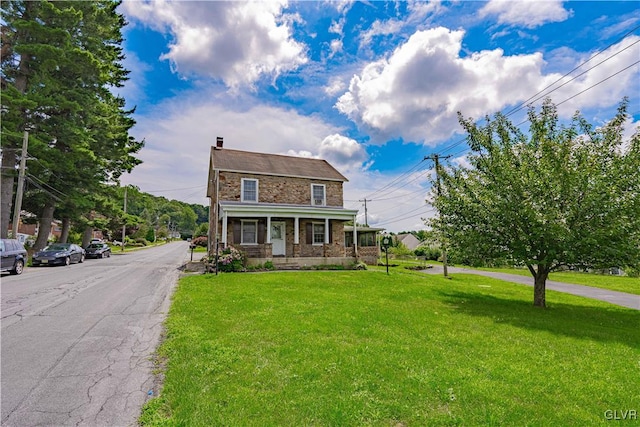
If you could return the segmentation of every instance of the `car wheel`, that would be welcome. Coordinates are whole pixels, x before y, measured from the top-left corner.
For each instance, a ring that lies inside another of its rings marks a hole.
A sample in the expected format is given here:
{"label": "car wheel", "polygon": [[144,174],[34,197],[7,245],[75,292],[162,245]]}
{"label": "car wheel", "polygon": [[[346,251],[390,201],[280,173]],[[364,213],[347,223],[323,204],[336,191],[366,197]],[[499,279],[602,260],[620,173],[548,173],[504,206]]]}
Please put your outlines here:
{"label": "car wheel", "polygon": [[101,253],[100,256],[101,259],[105,258],[104,257],[104,253]]}
{"label": "car wheel", "polygon": [[17,260],[15,263],[14,268],[10,273],[15,275],[19,275],[22,274],[24,266],[24,261],[22,260]]}
{"label": "car wheel", "polygon": [[109,258],[111,254],[111,253],[109,250],[107,253],[107,257]]}
{"label": "car wheel", "polygon": [[85,256],[86,255],[82,254],[79,260],[79,263],[83,263],[85,258]]}
{"label": "car wheel", "polygon": [[65,266],[69,266],[71,262],[71,260],[69,256],[68,255],[65,259],[64,264]]}

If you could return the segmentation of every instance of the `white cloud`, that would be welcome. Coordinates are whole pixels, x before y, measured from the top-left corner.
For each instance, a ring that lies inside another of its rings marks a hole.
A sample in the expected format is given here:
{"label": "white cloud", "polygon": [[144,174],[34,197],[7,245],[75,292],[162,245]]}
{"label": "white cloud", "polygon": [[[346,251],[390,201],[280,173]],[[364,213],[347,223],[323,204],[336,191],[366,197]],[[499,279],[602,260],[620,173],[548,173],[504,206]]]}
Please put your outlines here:
{"label": "white cloud", "polygon": [[409,1],[407,4],[408,15],[401,19],[393,18],[386,20],[377,20],[365,31],[360,34],[360,45],[365,48],[369,47],[372,43],[375,37],[379,36],[396,35],[401,34],[404,29],[409,28],[423,28],[428,27],[430,20],[429,18],[445,10],[440,1],[436,0],[431,2],[417,1]]}
{"label": "white cloud", "polygon": [[[640,65],[632,63],[637,61],[640,54],[640,36],[631,35],[622,41],[599,54],[596,52],[585,58],[586,64],[553,87],[560,87],[550,95],[557,104],[562,103],[559,107],[560,114],[567,116],[578,110],[584,112],[589,109],[600,108],[611,110],[611,106],[617,106],[624,96],[636,96],[638,92],[638,81],[640,81]],[[564,86],[558,86],[575,77],[572,81]]]}
{"label": "white cloud", "polygon": [[[166,101],[147,116],[136,117],[138,122],[132,133],[137,139],[146,139],[146,144],[138,156],[144,161],[124,178],[125,182],[139,186],[144,191],[195,187],[201,184],[202,190],[194,193],[192,203],[206,203],[205,190],[210,149],[218,136],[224,137],[224,148],[270,153],[287,153],[294,149],[297,155],[304,155],[326,159],[345,175],[362,168],[362,164],[368,159],[363,147],[355,141],[339,135],[340,130],[316,117],[303,116],[294,111],[261,105],[243,109],[211,102],[211,96],[183,94],[179,100],[174,99]],[[184,192],[177,194],[165,194],[169,198],[178,198],[184,201]]]}
{"label": "white cloud", "polygon": [[405,44],[397,48],[388,59],[381,59],[366,66],[359,75],[353,77],[347,92],[339,98],[336,108],[371,133],[373,143],[383,143],[392,138],[402,137],[406,140],[433,143],[449,138],[460,129],[457,120],[457,112],[462,111],[464,115],[476,117],[498,111],[506,104],[525,99],[556,76],[548,76],[543,78],[540,73],[543,62],[541,53],[506,57],[501,49],[477,52],[469,56],[460,57],[461,44],[464,31],[452,31],[441,27],[429,30],[416,32]]}
{"label": "white cloud", "polygon": [[[407,42],[397,48],[388,59],[381,59],[365,66],[358,75],[352,77],[348,91],[339,98],[335,107],[371,135],[371,143],[382,144],[391,139],[401,137],[405,140],[434,144],[447,139],[461,131],[457,117],[458,110],[466,117],[480,118],[525,101],[560,78],[560,73],[543,74],[542,70],[546,66],[541,53],[508,56],[500,49],[475,52],[460,57],[463,31],[452,31],[441,27],[415,33]],[[615,105],[626,95],[637,93],[640,66],[636,65],[602,84],[599,83],[637,60],[638,46],[628,47],[640,39],[637,35],[630,37],[610,48],[574,74],[586,73],[559,88],[569,77],[544,92],[560,105],[559,112],[564,116],[571,116],[576,109],[605,108]],[[573,64],[582,54],[577,53],[568,64]]]}
{"label": "white cloud", "polygon": [[141,22],[158,31],[169,34],[173,37],[168,52],[160,57],[170,61],[174,70],[184,76],[207,76],[223,80],[227,86],[234,88],[244,85],[250,86],[264,75],[277,77],[280,73],[294,69],[307,62],[305,46],[292,39],[292,24],[300,17],[284,14],[283,9],[287,6],[287,1],[253,2],[170,2],[161,0],[152,2],[125,1],[122,6],[127,17]]}
{"label": "white cloud", "polygon": [[337,77],[334,77],[329,80],[328,84],[324,89],[325,93],[331,96],[333,96],[341,92],[346,88],[346,84],[345,83],[341,78]]}
{"label": "white cloud", "polygon": [[498,0],[491,0],[479,11],[479,15],[482,19],[487,16],[497,15],[498,23],[517,26],[522,26],[526,28],[535,28],[550,22],[562,22],[571,16],[572,12],[564,9],[562,0],[520,0],[516,1]]}

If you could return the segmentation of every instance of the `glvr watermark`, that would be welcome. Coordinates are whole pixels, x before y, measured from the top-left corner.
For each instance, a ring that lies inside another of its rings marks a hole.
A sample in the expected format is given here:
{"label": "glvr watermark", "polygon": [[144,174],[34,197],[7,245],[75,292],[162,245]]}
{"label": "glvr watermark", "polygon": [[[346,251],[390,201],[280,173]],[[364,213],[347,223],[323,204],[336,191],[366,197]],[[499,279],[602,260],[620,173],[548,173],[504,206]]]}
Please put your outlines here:
{"label": "glvr watermark", "polygon": [[629,409],[625,410],[607,410],[603,413],[606,420],[638,420],[638,411],[634,409]]}

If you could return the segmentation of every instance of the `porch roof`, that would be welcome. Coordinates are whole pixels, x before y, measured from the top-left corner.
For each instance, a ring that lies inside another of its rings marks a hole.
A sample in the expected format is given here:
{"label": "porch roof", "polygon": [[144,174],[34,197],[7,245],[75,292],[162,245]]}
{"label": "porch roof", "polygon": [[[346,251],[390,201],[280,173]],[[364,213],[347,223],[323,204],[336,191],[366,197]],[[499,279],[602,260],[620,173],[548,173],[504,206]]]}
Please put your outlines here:
{"label": "porch roof", "polygon": [[221,213],[229,217],[269,217],[291,218],[332,219],[348,221],[353,220],[353,217],[357,215],[358,210],[352,210],[341,207],[329,206],[290,205],[280,204],[258,203],[252,203],[221,201],[220,204]]}

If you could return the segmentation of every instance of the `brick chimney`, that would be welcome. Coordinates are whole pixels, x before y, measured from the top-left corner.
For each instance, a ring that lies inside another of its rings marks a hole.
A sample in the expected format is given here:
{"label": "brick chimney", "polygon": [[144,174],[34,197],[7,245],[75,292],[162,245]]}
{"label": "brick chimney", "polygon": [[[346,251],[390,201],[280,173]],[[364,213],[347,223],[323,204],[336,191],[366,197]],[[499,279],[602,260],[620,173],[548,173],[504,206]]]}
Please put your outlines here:
{"label": "brick chimney", "polygon": [[216,140],[216,148],[218,149],[222,149],[223,147],[223,137],[217,137]]}

